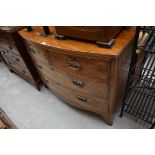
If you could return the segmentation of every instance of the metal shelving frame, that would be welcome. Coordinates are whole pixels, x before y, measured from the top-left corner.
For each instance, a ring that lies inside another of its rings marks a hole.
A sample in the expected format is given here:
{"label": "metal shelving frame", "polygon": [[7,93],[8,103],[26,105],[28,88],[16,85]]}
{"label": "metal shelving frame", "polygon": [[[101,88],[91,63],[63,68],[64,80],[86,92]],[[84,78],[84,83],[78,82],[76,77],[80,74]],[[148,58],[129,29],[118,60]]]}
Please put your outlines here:
{"label": "metal shelving frame", "polygon": [[[127,83],[126,90],[121,110],[120,117],[122,117],[124,112],[125,112],[137,118],[146,122],[150,123],[152,130],[155,126],[155,27],[137,27],[134,43],[133,51],[131,61],[128,79]],[[137,49],[145,53],[145,57],[143,61],[142,65],[137,68],[136,67],[137,59],[137,55],[136,53]],[[138,46],[138,41],[140,32],[147,33],[148,35],[147,39],[143,45]],[[137,72],[138,69],[138,74]]]}

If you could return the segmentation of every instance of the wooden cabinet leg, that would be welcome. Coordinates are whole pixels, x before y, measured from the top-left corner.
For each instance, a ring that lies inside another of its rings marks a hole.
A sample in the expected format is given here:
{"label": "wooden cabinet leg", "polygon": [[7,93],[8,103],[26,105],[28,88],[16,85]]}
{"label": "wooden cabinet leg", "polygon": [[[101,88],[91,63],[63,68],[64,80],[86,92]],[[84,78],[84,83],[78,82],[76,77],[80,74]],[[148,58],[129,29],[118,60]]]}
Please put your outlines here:
{"label": "wooden cabinet leg", "polygon": [[36,84],[36,89],[39,91],[41,91],[40,85],[38,84]]}
{"label": "wooden cabinet leg", "polygon": [[112,113],[102,113],[102,115],[101,113],[102,117],[107,124],[111,126],[113,125],[113,120]]}
{"label": "wooden cabinet leg", "polygon": [[13,73],[15,72],[11,69],[9,69],[11,73]]}
{"label": "wooden cabinet leg", "polygon": [[45,84],[44,83],[45,88],[49,89],[47,85]]}

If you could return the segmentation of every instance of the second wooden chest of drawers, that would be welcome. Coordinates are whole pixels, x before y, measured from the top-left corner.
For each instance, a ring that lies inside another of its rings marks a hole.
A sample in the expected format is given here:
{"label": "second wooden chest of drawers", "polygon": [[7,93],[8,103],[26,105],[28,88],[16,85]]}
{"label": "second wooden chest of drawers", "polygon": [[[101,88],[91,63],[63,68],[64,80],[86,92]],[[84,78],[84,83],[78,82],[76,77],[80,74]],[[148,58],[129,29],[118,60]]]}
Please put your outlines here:
{"label": "second wooden chest of drawers", "polygon": [[0,27],[0,49],[1,55],[3,59],[10,71],[15,73],[19,75],[26,80],[36,87],[37,89],[41,89],[39,87],[41,80],[31,59],[18,33],[18,30],[22,29],[22,27],[9,27],[4,26]]}

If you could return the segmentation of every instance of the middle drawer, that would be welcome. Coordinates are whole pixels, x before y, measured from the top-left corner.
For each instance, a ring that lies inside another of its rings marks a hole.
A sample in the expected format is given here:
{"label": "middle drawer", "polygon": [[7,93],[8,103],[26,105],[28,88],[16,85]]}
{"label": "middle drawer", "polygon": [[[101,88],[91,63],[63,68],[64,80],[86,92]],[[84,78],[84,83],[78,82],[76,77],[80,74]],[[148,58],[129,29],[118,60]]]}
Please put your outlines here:
{"label": "middle drawer", "polygon": [[85,93],[98,97],[106,99],[108,99],[109,95],[109,83],[104,81],[99,80],[90,78],[85,76],[75,75],[70,76],[64,72],[60,72],[58,71],[52,70],[47,66],[38,62],[39,63],[35,62],[37,63],[35,64],[40,74],[45,77],[47,83],[46,83],[48,86],[48,82],[53,81],[57,82],[64,87],[69,88],[67,89],[72,89],[76,91]]}
{"label": "middle drawer", "polygon": [[1,53],[3,57],[5,57],[9,58],[12,62],[17,63],[20,65],[23,65],[21,66],[26,67],[24,60],[23,60],[21,56],[20,58],[20,56],[9,51],[3,48],[1,48]]}
{"label": "middle drawer", "polygon": [[14,53],[18,55],[20,55],[20,54],[17,48],[16,49],[16,45],[11,43],[7,41],[6,42],[2,41],[1,40],[0,45],[1,47],[6,50],[10,52]]}

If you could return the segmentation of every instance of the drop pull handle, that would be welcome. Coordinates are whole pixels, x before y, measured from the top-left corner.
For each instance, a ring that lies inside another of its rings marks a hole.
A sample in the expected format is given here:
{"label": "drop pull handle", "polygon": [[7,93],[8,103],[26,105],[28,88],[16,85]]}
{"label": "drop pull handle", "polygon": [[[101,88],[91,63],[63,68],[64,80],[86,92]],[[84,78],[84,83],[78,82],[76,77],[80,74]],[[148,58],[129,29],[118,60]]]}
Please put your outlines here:
{"label": "drop pull handle", "polygon": [[79,70],[80,68],[80,64],[75,62],[68,62],[67,64],[71,69],[75,70]]}
{"label": "drop pull handle", "polygon": [[73,83],[78,86],[80,87],[84,87],[85,86],[84,82],[83,82],[79,80],[73,80]]}
{"label": "drop pull handle", "polygon": [[87,98],[80,96],[75,97],[79,100],[83,102],[87,102]]}

